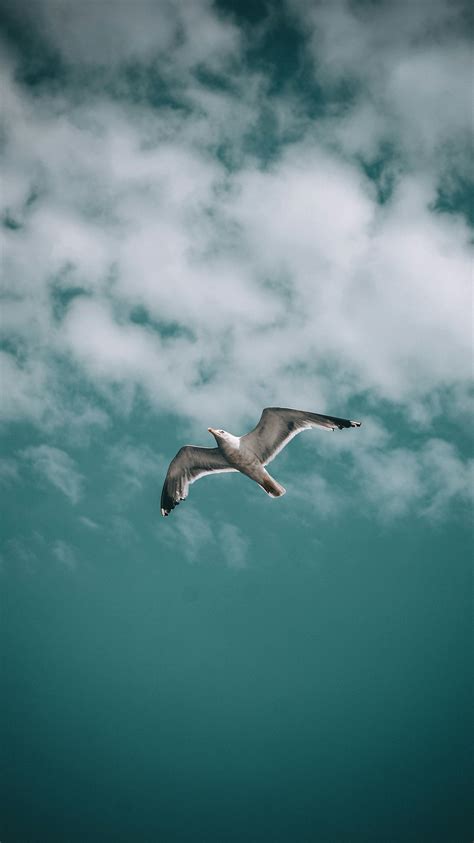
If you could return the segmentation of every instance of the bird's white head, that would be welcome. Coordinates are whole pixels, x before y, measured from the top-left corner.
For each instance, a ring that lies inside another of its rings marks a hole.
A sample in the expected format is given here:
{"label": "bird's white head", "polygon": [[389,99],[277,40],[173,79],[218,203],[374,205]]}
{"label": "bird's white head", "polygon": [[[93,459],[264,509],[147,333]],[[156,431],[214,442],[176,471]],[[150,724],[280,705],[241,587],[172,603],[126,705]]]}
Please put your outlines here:
{"label": "bird's white head", "polygon": [[240,438],[222,429],[216,429],[209,427],[208,430],[214,437],[218,445],[226,445],[232,449],[239,448],[240,444]]}
{"label": "bird's white head", "polygon": [[222,429],[216,429],[209,427],[208,430],[215,438],[218,442],[220,441],[224,441],[230,437],[230,434],[226,431]]}

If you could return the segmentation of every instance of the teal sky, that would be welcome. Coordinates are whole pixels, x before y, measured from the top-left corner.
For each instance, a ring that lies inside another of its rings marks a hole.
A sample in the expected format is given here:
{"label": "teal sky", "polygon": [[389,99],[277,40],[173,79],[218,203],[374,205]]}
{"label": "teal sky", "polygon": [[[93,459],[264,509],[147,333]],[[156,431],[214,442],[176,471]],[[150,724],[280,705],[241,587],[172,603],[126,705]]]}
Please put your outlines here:
{"label": "teal sky", "polygon": [[[472,404],[471,275],[472,211],[470,16],[462,2],[341,3],[141,0],[137,2],[1,1],[2,150],[1,435],[1,651],[2,843],[196,842],[200,843],[471,843],[474,831],[469,797],[472,780]],[[361,419],[361,430],[308,432],[294,440],[271,466],[288,493],[274,501],[240,474],[202,479],[167,520],[159,516],[159,496],[168,463],[182,444],[212,445],[208,425],[245,433],[272,404]]]}

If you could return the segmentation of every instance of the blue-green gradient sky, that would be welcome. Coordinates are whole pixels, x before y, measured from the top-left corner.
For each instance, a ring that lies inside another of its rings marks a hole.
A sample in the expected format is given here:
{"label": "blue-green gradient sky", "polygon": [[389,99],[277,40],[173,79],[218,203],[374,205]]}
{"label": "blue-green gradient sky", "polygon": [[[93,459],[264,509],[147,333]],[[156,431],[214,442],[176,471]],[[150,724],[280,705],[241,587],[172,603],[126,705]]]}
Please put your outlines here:
{"label": "blue-green gradient sky", "polygon": [[[445,0],[406,3],[204,0],[1,1],[2,151],[1,482],[1,657],[2,843],[260,843],[471,843],[470,780],[472,612],[470,246],[474,218],[470,189],[471,66],[467,4]],[[243,476],[205,477],[167,520],[159,516],[159,496],[167,464],[183,442],[212,445],[208,425],[244,433],[270,404],[363,419],[361,430],[307,433],[293,441],[271,467],[288,494],[273,501]]]}

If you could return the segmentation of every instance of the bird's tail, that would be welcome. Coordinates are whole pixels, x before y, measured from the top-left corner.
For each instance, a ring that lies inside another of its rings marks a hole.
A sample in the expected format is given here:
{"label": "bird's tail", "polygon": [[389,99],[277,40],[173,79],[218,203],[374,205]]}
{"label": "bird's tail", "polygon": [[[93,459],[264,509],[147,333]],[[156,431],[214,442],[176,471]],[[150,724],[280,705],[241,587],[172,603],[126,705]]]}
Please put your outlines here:
{"label": "bird's tail", "polygon": [[265,476],[258,482],[261,486],[269,496],[274,497],[279,497],[285,495],[286,489],[267,473],[265,471]]}

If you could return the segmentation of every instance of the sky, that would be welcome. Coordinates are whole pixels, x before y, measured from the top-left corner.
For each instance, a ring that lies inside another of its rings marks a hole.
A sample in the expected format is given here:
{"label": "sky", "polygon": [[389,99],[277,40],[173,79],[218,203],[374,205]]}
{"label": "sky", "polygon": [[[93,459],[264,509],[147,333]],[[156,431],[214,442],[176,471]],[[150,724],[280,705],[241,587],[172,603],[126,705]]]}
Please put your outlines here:
{"label": "sky", "polygon": [[[2,683],[2,843],[137,841],[373,843],[470,843],[474,833],[469,801],[472,682],[472,196],[472,16],[462,0],[311,2],[307,0],[84,0],[0,0],[1,190],[0,484],[2,501],[0,556]],[[274,501],[240,474],[204,478],[167,520],[160,517],[159,498],[167,466],[182,443],[213,446],[208,425],[243,434],[255,425],[264,406],[292,407],[362,420],[360,430],[305,432],[277,457],[270,470],[288,493]]]}

